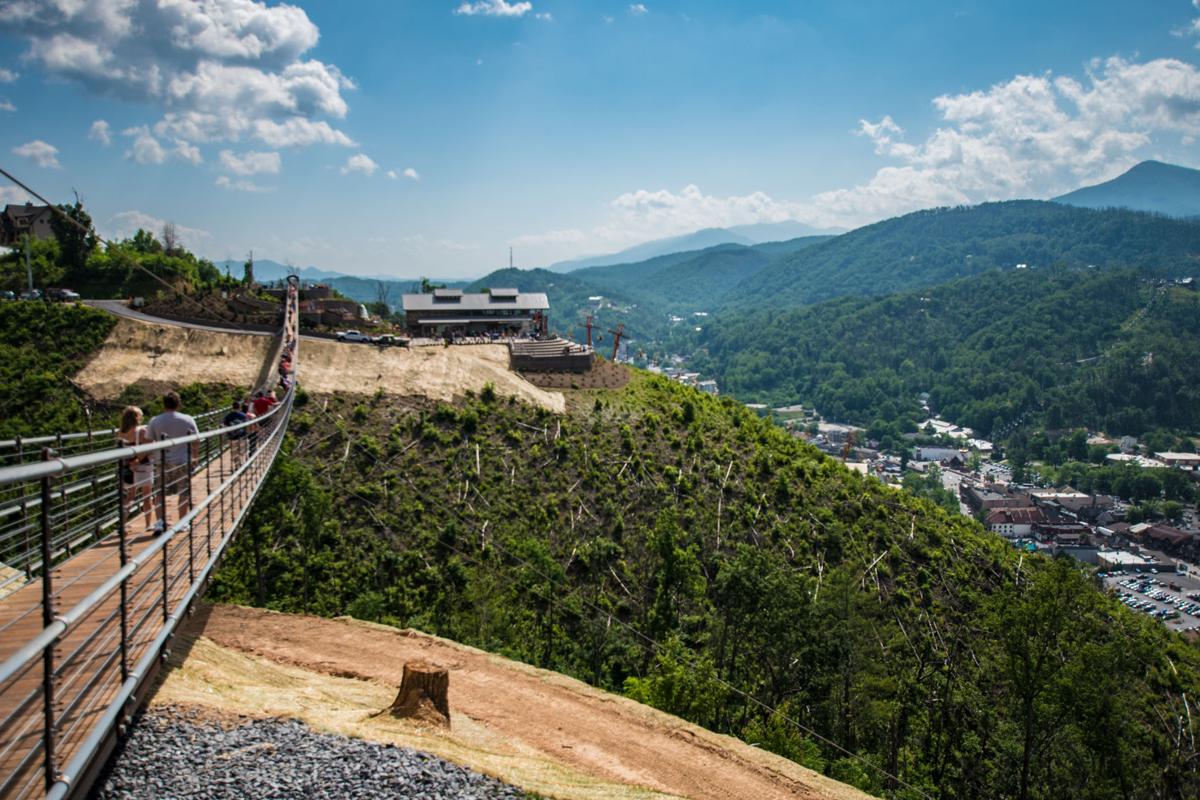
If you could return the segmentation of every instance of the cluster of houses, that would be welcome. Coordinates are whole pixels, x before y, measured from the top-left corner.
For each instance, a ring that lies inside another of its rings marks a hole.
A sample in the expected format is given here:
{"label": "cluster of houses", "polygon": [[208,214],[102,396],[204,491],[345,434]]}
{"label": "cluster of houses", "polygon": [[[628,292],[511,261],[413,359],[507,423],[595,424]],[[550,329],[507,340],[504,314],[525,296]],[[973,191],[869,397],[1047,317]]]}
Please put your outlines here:
{"label": "cluster of houses", "polygon": [[1019,546],[1053,555],[1061,552],[1104,569],[1113,568],[1117,565],[1172,568],[1178,560],[1200,562],[1200,529],[1176,527],[1162,522],[1131,524],[1124,521],[1126,506],[1117,498],[1106,495],[1082,493],[1069,489],[1033,489],[997,483],[983,483],[965,479],[960,484],[960,498],[965,505],[983,518],[988,529]]}

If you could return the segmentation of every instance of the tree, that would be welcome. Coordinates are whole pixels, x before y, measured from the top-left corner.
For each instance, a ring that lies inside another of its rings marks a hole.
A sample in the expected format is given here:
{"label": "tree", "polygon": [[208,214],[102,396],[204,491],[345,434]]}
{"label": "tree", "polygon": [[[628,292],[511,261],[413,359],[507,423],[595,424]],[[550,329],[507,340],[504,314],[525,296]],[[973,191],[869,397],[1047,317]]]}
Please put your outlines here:
{"label": "tree", "polygon": [[390,311],[391,305],[390,299],[393,287],[392,283],[378,278],[374,283],[376,299],[376,303],[381,306]]}
{"label": "tree", "polygon": [[51,227],[60,246],[62,263],[70,272],[82,272],[86,266],[87,260],[97,246],[97,239],[90,216],[85,210],[77,193],[74,205],[61,204],[57,207],[61,214],[51,215]]}
{"label": "tree", "polygon": [[179,254],[179,242],[175,223],[169,221],[163,223],[162,238],[163,247],[165,255],[174,256]]}

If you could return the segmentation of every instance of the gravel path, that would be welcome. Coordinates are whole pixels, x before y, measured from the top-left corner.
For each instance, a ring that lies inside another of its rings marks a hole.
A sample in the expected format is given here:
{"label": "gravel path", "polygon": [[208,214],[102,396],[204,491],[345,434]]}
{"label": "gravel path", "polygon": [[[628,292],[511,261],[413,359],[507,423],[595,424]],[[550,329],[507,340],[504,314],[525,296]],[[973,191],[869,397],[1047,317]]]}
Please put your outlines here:
{"label": "gravel path", "polygon": [[466,799],[525,798],[525,792],[430,755],[404,748],[319,733],[294,720],[272,719],[246,721],[235,727],[224,727],[183,710],[155,706],[137,720],[132,735],[114,760],[96,797],[106,800],[120,798],[305,798],[459,798]]}

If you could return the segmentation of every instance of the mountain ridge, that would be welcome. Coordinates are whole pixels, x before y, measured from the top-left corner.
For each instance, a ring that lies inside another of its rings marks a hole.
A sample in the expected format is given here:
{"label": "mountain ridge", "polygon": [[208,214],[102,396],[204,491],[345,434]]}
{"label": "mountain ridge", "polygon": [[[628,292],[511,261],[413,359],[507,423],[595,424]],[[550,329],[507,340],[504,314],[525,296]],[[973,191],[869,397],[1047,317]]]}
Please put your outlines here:
{"label": "mountain ridge", "polygon": [[1054,198],[1054,202],[1095,209],[1108,208],[1120,208],[1166,214],[1175,217],[1200,217],[1200,170],[1153,160],[1141,162],[1115,178],[1102,183],[1083,187]]}

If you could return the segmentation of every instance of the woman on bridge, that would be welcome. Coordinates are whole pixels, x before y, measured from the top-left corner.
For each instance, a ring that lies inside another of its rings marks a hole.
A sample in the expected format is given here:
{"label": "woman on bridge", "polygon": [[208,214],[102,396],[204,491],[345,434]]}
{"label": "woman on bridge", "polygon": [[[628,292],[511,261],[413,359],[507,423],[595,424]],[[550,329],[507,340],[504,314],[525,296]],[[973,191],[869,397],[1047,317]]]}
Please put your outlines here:
{"label": "woman on bridge", "polygon": [[[141,455],[128,460],[121,470],[122,478],[123,501],[127,506],[141,498],[146,529],[151,526],[152,504],[151,496],[154,478],[154,467],[148,455]],[[146,426],[142,424],[143,418],[143,411],[138,406],[127,406],[123,411],[117,438],[122,445],[129,446],[151,443],[153,440]]]}

